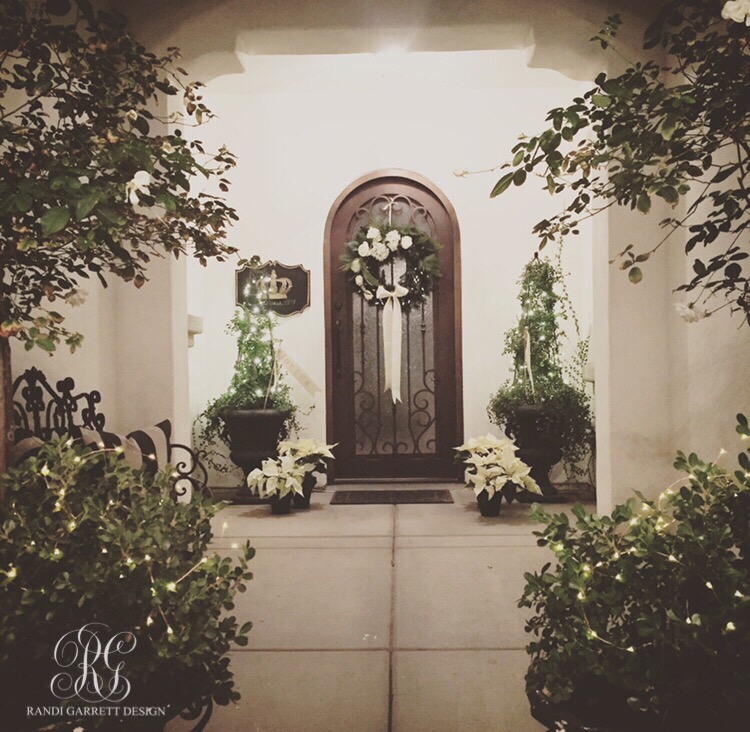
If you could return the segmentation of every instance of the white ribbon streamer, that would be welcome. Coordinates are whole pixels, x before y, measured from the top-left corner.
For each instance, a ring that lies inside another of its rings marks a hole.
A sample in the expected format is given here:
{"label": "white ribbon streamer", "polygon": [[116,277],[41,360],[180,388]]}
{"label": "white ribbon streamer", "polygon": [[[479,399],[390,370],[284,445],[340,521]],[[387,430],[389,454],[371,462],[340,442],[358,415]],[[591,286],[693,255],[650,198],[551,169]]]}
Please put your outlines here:
{"label": "white ribbon streamer", "polygon": [[378,299],[385,301],[382,318],[385,371],[385,391],[390,389],[394,405],[401,402],[401,358],[402,336],[402,313],[400,298],[409,293],[408,289],[396,283],[391,292],[383,286],[379,286],[376,293]]}
{"label": "white ribbon streamer", "polygon": [[524,357],[526,370],[529,378],[532,395],[535,399],[535,393],[532,369],[531,364],[531,342],[529,329],[524,327],[525,350]]}
{"label": "white ribbon streamer", "polygon": [[320,391],[320,387],[316,383],[302,367],[282,348],[278,346],[276,354],[277,361],[280,365],[284,366],[287,370],[309,394],[313,397]]}

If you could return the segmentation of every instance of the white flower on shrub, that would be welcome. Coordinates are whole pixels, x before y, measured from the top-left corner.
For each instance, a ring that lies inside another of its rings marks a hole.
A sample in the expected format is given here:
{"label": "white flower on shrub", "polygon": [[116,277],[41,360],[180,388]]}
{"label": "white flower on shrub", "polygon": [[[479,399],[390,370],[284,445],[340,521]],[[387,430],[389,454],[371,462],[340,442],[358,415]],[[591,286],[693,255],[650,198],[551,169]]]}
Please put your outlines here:
{"label": "white flower on shrub", "polygon": [[352,272],[357,273],[361,271],[361,268],[362,264],[360,259],[356,259],[351,262],[350,269]]}
{"label": "white flower on shrub", "polygon": [[707,317],[708,315],[707,311],[703,308],[699,307],[694,304],[675,303],[675,308],[679,316],[687,323],[695,323]]}
{"label": "white flower on shrub", "polygon": [[412,245],[413,241],[411,236],[406,235],[401,238],[401,242],[400,243],[402,248],[405,250],[409,249]]}
{"label": "white flower on shrub", "polygon": [[84,289],[80,288],[73,291],[65,297],[66,302],[73,307],[77,307],[83,305],[86,301],[88,296],[88,292]]}
{"label": "white flower on shrub", "polygon": [[381,233],[378,228],[374,227],[370,227],[367,232],[366,238],[372,241],[373,243],[381,241],[382,237]]}
{"label": "white flower on shrub", "polygon": [[385,242],[388,247],[391,251],[395,251],[398,248],[401,237],[398,231],[393,229],[386,234],[385,238]]}
{"label": "white flower on shrub", "polygon": [[722,18],[740,23],[744,23],[750,27],[750,0],[730,0],[725,3],[721,13]]}
{"label": "white flower on shrub", "polygon": [[373,245],[372,252],[373,256],[379,261],[383,261],[387,258],[389,254],[389,250],[387,246],[382,242],[377,242]]}
{"label": "white flower on shrub", "polygon": [[355,278],[355,283],[358,287],[362,287],[364,280],[362,276],[363,275],[357,275]]}
{"label": "white flower on shrub", "polygon": [[166,140],[162,143],[161,147],[164,152],[168,154],[171,154],[175,152],[176,148],[167,140]]}
{"label": "white flower on shrub", "polygon": [[151,176],[146,170],[139,170],[126,185],[126,192],[129,198],[131,205],[136,206],[140,203],[139,194],[143,194],[148,195],[150,192],[149,187],[151,183]]}
{"label": "white flower on shrub", "polygon": [[370,255],[370,248],[369,243],[365,241],[360,244],[357,250],[360,257],[365,257]]}
{"label": "white flower on shrub", "polygon": [[134,121],[138,118],[138,114],[136,110],[131,109],[126,112],[126,116],[130,121]]}

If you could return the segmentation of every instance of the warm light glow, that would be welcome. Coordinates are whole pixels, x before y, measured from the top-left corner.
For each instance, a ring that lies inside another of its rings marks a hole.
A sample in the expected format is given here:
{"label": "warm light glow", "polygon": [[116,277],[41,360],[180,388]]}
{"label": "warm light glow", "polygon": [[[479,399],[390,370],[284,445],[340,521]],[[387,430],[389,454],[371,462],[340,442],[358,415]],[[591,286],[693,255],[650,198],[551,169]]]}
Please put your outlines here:
{"label": "warm light glow", "polygon": [[406,54],[409,50],[406,41],[393,39],[387,42],[378,50],[378,54],[389,56],[397,56]]}

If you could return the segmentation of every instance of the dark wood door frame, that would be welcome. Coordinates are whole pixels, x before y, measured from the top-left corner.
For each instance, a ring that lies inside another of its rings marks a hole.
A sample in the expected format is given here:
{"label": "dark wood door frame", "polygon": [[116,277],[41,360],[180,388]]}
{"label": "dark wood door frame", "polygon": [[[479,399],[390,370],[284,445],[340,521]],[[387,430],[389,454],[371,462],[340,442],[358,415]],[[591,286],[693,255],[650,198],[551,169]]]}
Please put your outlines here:
{"label": "dark wood door frame", "polygon": [[[455,341],[453,370],[455,377],[455,404],[451,405],[455,414],[458,445],[463,440],[462,334],[460,232],[455,209],[442,191],[424,176],[410,171],[395,168],[374,171],[363,176],[351,183],[337,198],[331,208],[326,221],[324,240],[325,342],[326,348],[326,425],[328,442],[332,441],[335,435],[333,401],[335,373],[334,360],[336,356],[334,352],[335,345],[332,288],[332,267],[338,267],[338,255],[333,253],[332,233],[335,217],[342,205],[363,186],[371,182],[389,178],[398,179],[424,187],[439,201],[449,218],[452,231],[452,263],[454,278],[453,328]],[[334,461],[329,472],[329,482],[336,482],[336,470]],[[457,480],[459,475],[457,470],[448,480]],[[368,477],[368,482],[374,481]]]}

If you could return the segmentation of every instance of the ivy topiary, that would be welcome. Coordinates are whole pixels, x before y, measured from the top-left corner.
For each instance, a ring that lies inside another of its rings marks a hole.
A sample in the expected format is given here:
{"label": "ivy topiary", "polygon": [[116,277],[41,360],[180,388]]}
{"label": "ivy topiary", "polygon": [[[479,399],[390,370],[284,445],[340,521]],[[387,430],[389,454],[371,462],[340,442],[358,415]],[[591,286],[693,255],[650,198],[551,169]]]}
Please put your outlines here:
{"label": "ivy topiary", "polygon": [[229,437],[223,416],[228,410],[241,409],[274,409],[288,413],[284,429],[286,434],[297,428],[296,414],[298,409],[291,397],[291,390],[276,362],[276,350],[279,344],[274,335],[277,317],[261,304],[253,306],[244,306],[237,310],[227,327],[227,333],[237,336],[238,353],[235,368],[229,387],[222,395],[211,401],[196,420],[197,439],[210,465],[219,472],[225,472],[227,467],[214,448],[217,442],[229,448]]}
{"label": "ivy topiary", "polygon": [[[575,316],[564,288],[564,280],[559,266],[544,258],[535,257],[524,268],[520,281],[519,300],[523,309],[516,325],[506,333],[504,353],[513,357],[513,376],[492,396],[488,410],[489,419],[517,439],[519,430],[518,409],[531,403],[544,406],[536,420],[537,431],[553,440],[562,450],[566,471],[570,477],[582,476],[586,471],[578,466],[584,459],[593,455],[595,440],[590,400],[584,389],[583,370],[588,354],[588,340],[581,340],[575,360],[566,367],[560,356],[563,333],[559,320]],[[530,355],[530,373],[525,358],[527,338]]]}

